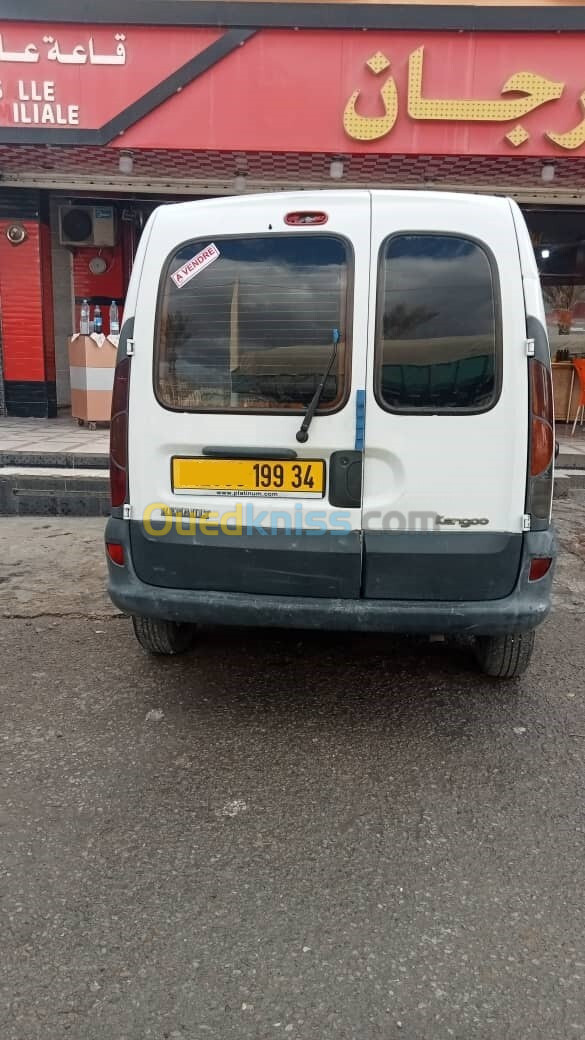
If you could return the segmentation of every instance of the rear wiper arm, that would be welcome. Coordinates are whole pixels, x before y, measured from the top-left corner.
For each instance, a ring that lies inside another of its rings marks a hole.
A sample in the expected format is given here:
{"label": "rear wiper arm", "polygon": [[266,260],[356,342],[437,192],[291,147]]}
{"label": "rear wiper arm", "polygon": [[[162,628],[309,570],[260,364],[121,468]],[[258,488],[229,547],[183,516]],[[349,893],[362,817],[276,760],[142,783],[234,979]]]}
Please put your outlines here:
{"label": "rear wiper arm", "polygon": [[296,438],[299,443],[306,443],[308,439],[308,431],[322,396],[324,389],[337,355],[337,350],[340,337],[339,329],[335,328],[333,331],[333,347],[327,367],[307,408],[301,425],[296,434]]}

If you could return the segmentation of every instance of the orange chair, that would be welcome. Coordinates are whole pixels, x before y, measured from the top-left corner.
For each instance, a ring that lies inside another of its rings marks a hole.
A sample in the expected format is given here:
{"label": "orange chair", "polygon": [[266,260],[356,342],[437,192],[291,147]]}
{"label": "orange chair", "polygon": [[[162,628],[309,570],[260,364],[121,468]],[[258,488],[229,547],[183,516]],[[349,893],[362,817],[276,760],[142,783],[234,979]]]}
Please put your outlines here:
{"label": "orange chair", "polygon": [[580,393],[572,431],[572,435],[574,435],[577,422],[579,418],[579,414],[581,414],[581,425],[583,425],[583,420],[585,412],[585,359],[573,359],[573,365],[577,374],[580,389]]}

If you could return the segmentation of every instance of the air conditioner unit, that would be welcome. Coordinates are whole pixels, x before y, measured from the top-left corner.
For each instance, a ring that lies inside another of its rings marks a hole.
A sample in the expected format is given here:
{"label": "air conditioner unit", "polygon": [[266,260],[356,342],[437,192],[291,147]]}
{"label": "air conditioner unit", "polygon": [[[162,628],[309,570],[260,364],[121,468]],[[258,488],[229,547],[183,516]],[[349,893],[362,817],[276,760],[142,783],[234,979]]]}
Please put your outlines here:
{"label": "air conditioner unit", "polygon": [[99,247],[112,246],[116,245],[116,214],[113,206],[77,206],[63,206],[59,208],[59,239],[61,244],[67,246],[95,246]]}

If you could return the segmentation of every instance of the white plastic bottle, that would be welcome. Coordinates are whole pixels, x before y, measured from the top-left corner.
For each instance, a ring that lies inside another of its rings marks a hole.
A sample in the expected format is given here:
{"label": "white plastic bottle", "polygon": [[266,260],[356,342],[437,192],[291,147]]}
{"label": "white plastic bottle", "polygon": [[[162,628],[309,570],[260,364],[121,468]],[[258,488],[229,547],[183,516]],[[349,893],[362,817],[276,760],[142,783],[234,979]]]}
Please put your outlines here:
{"label": "white plastic bottle", "polygon": [[81,307],[80,316],[80,335],[89,335],[90,331],[90,310],[88,300],[84,299]]}
{"label": "white plastic bottle", "polygon": [[112,299],[109,312],[109,330],[110,334],[119,334],[119,317],[118,308],[116,302]]}

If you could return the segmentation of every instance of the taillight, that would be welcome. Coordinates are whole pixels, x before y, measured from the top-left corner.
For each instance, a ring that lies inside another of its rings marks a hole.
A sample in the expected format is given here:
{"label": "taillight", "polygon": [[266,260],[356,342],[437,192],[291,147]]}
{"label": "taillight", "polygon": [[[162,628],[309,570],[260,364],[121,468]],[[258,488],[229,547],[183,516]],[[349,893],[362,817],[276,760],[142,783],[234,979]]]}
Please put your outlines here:
{"label": "taillight", "polygon": [[531,561],[529,575],[529,581],[537,581],[544,577],[550,569],[552,562],[552,558],[535,558]]}
{"label": "taillight", "polygon": [[124,546],[118,543],[111,543],[107,542],[106,547],[107,553],[112,562],[119,566],[124,566]]}
{"label": "taillight", "polygon": [[531,460],[530,471],[532,476],[536,476],[544,472],[552,463],[554,452],[553,409],[552,385],[550,371],[541,361],[531,360],[530,365],[531,452]]}
{"label": "taillight", "polygon": [[543,420],[532,416],[531,441],[531,476],[537,476],[544,472],[549,466],[551,462],[554,449],[554,437],[552,427],[548,423]]}
{"label": "taillight", "polygon": [[553,414],[552,383],[549,369],[541,362],[534,360],[530,362],[531,398],[531,408],[532,414],[547,420],[552,424]]}
{"label": "taillight", "polygon": [[131,357],[125,357],[116,365],[113,390],[110,435],[110,490],[112,506],[121,506],[125,502],[127,490],[127,473],[128,407]]}
{"label": "taillight", "polygon": [[534,359],[529,361],[530,384],[530,460],[527,511],[538,519],[547,520],[550,514],[552,495],[553,467],[555,445],[552,384],[550,369],[540,361]]}

